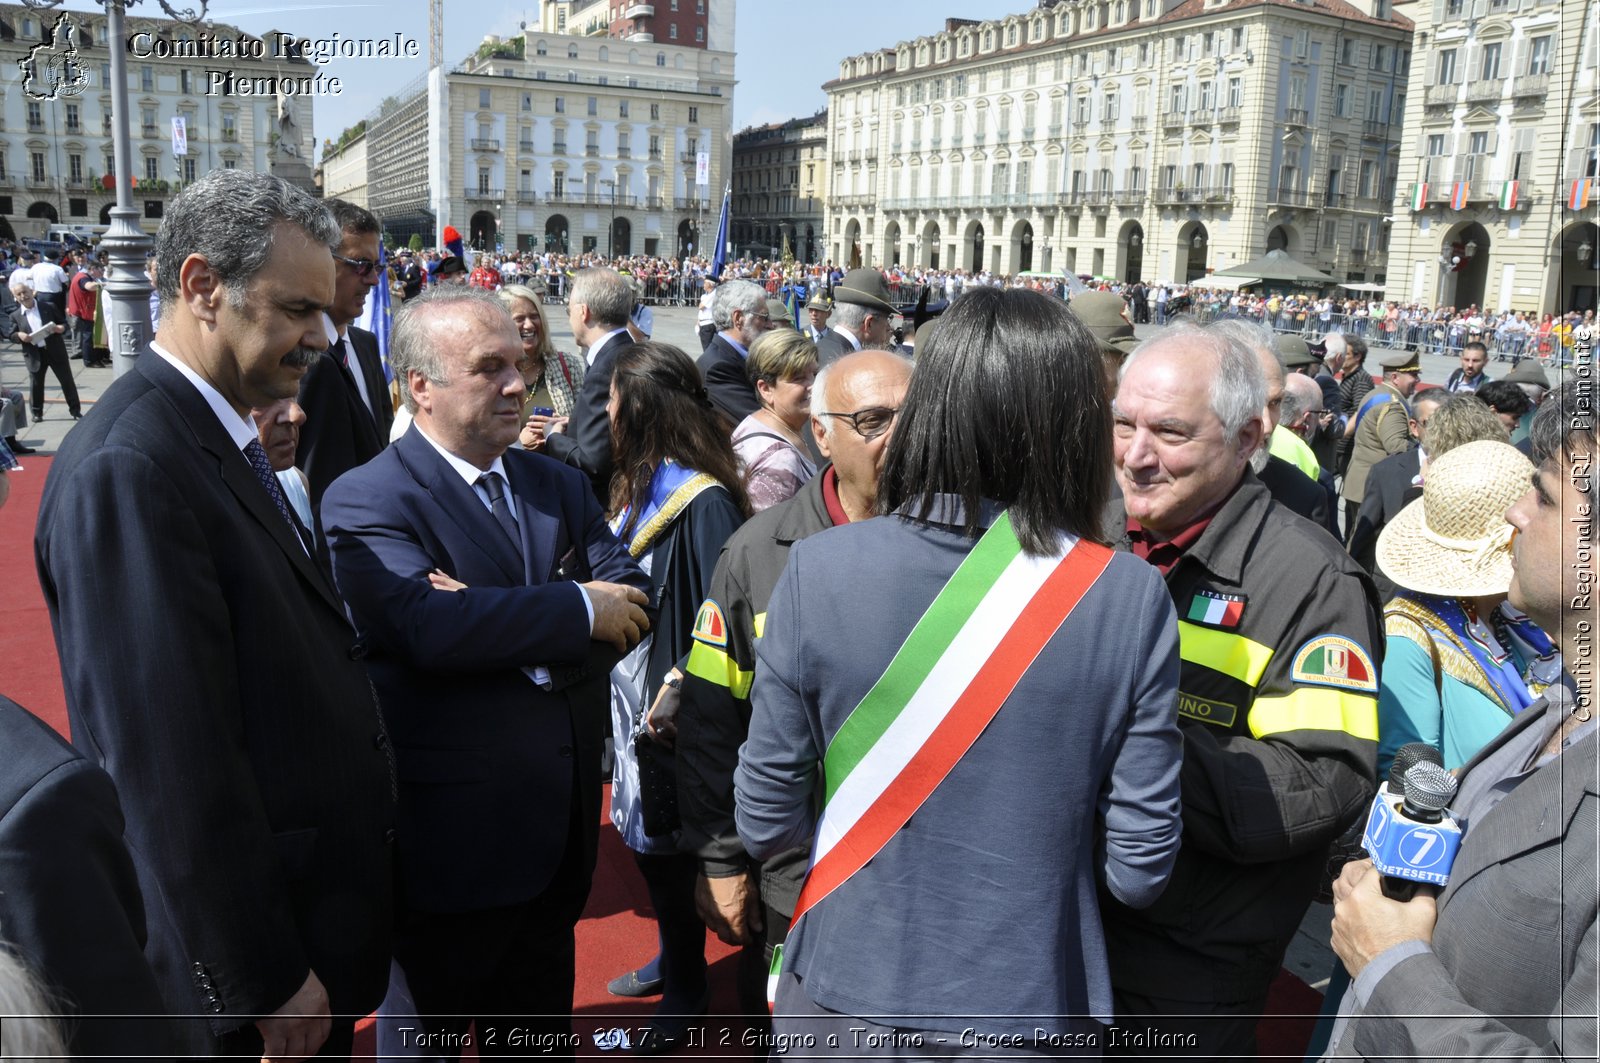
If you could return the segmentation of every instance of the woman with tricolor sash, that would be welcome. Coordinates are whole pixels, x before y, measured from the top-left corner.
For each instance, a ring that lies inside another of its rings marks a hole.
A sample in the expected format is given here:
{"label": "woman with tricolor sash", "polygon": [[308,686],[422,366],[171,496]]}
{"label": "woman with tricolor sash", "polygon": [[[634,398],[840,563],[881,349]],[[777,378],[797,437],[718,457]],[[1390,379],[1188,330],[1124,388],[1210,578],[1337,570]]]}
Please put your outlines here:
{"label": "woman with tricolor sash", "polygon": [[757,655],[750,730],[735,777],[737,824],[746,848],[759,859],[816,838],[793,926],[774,967],[774,1034],[810,1054],[1002,1054],[1024,1047],[1061,1055],[1099,1056],[1114,1016],[1097,891],[1137,907],[1150,904],[1165,886],[1180,841],[1177,623],[1169,594],[1153,567],[1102,545],[1100,514],[1110,495],[1112,419],[1097,342],[1062,302],[1028,290],[978,287],[957,299],[924,344],[888,450],[879,498],[880,518],[823,531],[795,544],[771,601]]}
{"label": "woman with tricolor sash", "polygon": [[704,955],[705,926],[696,911],[693,894],[699,861],[679,851],[671,721],[648,719],[676,701],[679,666],[689,652],[697,612],[706,595],[722,544],[744,522],[749,506],[736,457],[694,362],[681,349],[648,341],[623,351],[616,360],[608,405],[615,465],[608,511],[612,528],[650,579],[659,618],[651,631],[612,671],[613,782],[611,816],[646,881],[658,925],[661,950],[656,960],[613,981],[610,988],[620,995],[663,994],[658,1011],[637,1048],[648,1055],[670,1050],[683,1042],[690,1017],[705,1013],[709,996]]}
{"label": "woman with tricolor sash", "polygon": [[1446,768],[1460,767],[1560,676],[1562,657],[1545,633],[1506,601],[1512,578],[1511,527],[1504,514],[1527,490],[1534,470],[1527,458],[1505,442],[1481,439],[1452,449],[1429,463],[1423,497],[1407,505],[1384,529],[1377,542],[1376,562],[1400,590],[1385,608],[1386,650],[1380,681],[1378,777],[1385,777],[1395,751],[1409,742],[1424,742],[1441,750]]}

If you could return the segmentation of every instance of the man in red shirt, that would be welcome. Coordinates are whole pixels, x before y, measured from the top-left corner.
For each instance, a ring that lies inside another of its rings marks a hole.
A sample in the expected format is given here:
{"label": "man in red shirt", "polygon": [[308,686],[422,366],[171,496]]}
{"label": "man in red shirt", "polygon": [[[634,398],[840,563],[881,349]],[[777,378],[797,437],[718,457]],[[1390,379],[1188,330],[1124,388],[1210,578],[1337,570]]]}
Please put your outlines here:
{"label": "man in red shirt", "polygon": [[95,368],[110,365],[109,358],[96,361],[93,348],[95,304],[100,287],[101,267],[95,262],[89,259],[83,268],[73,274],[68,288],[67,307],[67,316],[76,353],[86,368]]}
{"label": "man in red shirt", "polygon": [[480,254],[477,259],[476,266],[469,278],[470,285],[492,291],[498,290],[502,284],[502,278],[500,273],[494,266],[493,261],[488,254]]}

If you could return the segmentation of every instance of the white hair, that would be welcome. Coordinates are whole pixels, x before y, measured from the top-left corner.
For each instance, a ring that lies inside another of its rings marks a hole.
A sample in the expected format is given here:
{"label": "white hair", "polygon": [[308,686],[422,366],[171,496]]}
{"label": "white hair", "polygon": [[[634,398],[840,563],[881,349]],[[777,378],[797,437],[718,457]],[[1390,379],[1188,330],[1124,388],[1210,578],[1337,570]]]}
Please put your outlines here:
{"label": "white hair", "polygon": [[1260,419],[1267,400],[1267,382],[1254,346],[1231,330],[1204,328],[1184,322],[1170,327],[1159,336],[1142,344],[1124,361],[1119,374],[1119,383],[1141,357],[1150,351],[1171,344],[1181,344],[1191,348],[1199,344],[1215,356],[1216,366],[1209,393],[1211,408],[1222,423],[1225,437],[1235,441],[1244,427],[1253,419]]}
{"label": "white hair", "polygon": [[745,280],[736,280],[723,283],[717,287],[712,295],[711,308],[714,323],[719,332],[732,328],[734,312],[741,311],[747,318],[766,310],[767,293],[761,285]]}
{"label": "white hair", "polygon": [[6,1060],[37,1061],[67,1058],[65,1044],[47,992],[22,960],[5,947],[0,946],[0,1018],[4,1022],[3,1053]]}

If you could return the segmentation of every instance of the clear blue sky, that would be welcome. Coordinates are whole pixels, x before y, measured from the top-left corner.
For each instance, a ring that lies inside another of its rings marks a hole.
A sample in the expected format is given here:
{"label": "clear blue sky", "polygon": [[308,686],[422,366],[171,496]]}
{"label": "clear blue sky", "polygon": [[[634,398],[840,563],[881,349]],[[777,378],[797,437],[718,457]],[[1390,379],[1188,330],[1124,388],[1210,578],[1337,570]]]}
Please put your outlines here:
{"label": "clear blue sky", "polygon": [[[1031,9],[1033,0],[920,0],[916,3],[863,3],[858,0],[815,0],[799,5],[772,0],[740,0],[735,13],[737,86],[734,95],[734,129],[813,113],[827,103],[820,84],[836,76],[838,62],[844,57],[938,30],[946,17],[991,18]],[[370,38],[398,34],[418,42],[421,59],[332,60],[323,70],[343,82],[342,94],[316,98],[313,128],[319,145],[365,117],[386,96],[425,73],[428,35],[426,0],[397,0],[319,4],[293,0],[272,4],[259,0],[212,0],[207,17],[259,36],[275,29],[312,38]],[[537,24],[538,0],[444,0],[444,49],[449,65],[460,61],[489,34],[514,35],[522,21]],[[156,0],[144,0],[130,12],[135,17],[162,14]],[[66,9],[98,11],[92,0],[67,0]],[[197,5],[198,0],[170,0],[175,8]],[[13,70],[0,75],[12,82],[19,75]]]}

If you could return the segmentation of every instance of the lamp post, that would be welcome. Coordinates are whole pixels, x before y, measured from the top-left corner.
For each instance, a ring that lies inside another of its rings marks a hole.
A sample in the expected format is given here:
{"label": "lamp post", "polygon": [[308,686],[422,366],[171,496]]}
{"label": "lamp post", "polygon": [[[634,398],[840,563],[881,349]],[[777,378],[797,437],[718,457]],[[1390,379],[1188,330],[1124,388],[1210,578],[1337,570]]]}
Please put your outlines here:
{"label": "lamp post", "polygon": [[[109,266],[104,283],[109,295],[108,345],[112,353],[114,377],[132,370],[135,360],[151,341],[149,306],[150,285],[144,271],[146,257],[154,242],[140,229],[131,195],[132,157],[130,143],[130,116],[127,86],[125,10],[142,0],[95,0],[106,11],[111,83],[112,124],[115,170],[116,205],[110,211],[110,226],[101,243],[108,255]],[[209,0],[199,0],[197,9],[176,10],[165,0],[155,0],[169,18],[192,25],[204,19]],[[64,0],[21,0],[28,9],[47,10],[58,8]]]}

